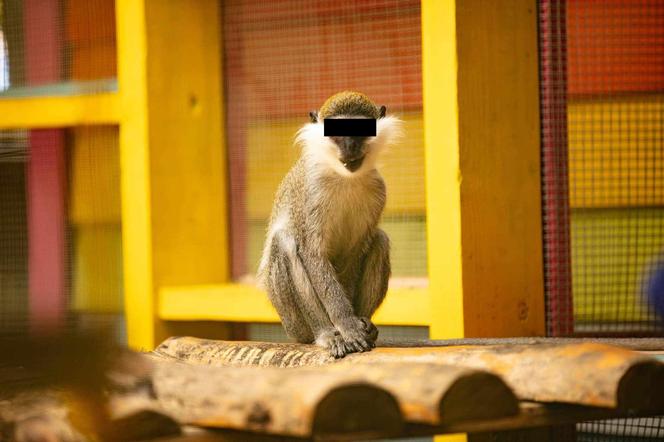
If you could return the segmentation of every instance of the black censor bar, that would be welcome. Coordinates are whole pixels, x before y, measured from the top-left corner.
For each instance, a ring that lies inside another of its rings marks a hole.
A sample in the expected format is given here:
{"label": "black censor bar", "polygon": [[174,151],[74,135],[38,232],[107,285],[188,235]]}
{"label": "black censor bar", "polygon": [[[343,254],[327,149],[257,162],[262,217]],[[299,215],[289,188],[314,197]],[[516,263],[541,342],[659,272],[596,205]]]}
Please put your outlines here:
{"label": "black censor bar", "polygon": [[363,137],[376,136],[376,119],[368,118],[326,118],[324,121],[324,136],[348,136]]}

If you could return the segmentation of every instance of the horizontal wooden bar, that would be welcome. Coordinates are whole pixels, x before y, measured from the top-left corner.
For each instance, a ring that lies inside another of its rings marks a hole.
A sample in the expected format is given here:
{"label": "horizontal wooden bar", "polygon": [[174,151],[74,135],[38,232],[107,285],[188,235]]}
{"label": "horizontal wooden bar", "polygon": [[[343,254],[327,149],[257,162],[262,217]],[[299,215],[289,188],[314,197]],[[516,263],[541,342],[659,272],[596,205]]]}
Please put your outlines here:
{"label": "horizontal wooden bar", "polygon": [[[377,348],[367,353],[350,354],[340,364],[349,364],[369,362],[379,364],[397,362],[420,363],[424,362],[486,370],[501,375],[521,400],[568,403],[579,405],[648,411],[656,409],[664,413],[664,365],[645,355],[621,348],[594,343],[568,344],[542,344],[536,345],[455,346],[446,347]],[[183,337],[177,337],[164,341],[155,352],[190,362],[220,366],[230,365],[295,366],[325,365],[334,362],[328,351],[312,345],[214,341]]]}
{"label": "horizontal wooden bar", "polygon": [[[211,321],[248,322],[279,322],[279,317],[269,301],[265,292],[251,284],[220,284],[218,285],[207,285],[162,287],[159,293],[158,315],[161,320],[182,321]],[[381,325],[428,326],[430,319],[430,301],[428,289],[415,281],[411,286],[397,282],[389,289],[385,300],[373,318],[375,323]]]}
{"label": "horizontal wooden bar", "polygon": [[66,96],[58,96],[0,99],[0,129],[39,128],[52,128],[94,124],[119,124],[122,115],[119,98],[116,93],[101,93],[88,95]]}

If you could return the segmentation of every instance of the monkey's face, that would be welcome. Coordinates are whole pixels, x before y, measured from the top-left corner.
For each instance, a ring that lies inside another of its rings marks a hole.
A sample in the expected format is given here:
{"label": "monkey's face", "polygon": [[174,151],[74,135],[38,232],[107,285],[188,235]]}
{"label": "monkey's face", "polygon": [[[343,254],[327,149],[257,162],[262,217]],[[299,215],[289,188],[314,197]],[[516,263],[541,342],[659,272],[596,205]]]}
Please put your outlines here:
{"label": "monkey's face", "polygon": [[[319,170],[329,171],[349,178],[361,176],[365,173],[375,169],[378,156],[385,147],[396,142],[400,138],[401,130],[401,122],[398,118],[385,115],[385,108],[383,105],[377,114],[379,118],[375,119],[368,116],[348,114],[333,115],[325,119],[368,119],[373,121],[375,125],[374,136],[370,136],[365,133],[355,133],[349,134],[339,133],[325,134],[324,122],[315,111],[310,114],[311,122],[300,129],[295,142],[303,147],[305,156],[311,167],[315,167]],[[358,126],[367,126],[362,123]]]}
{"label": "monkey's face", "polygon": [[346,136],[332,136],[334,137],[329,137],[337,147],[339,154],[338,156],[341,163],[346,169],[352,173],[361,168],[366,155],[367,141],[368,137]]}

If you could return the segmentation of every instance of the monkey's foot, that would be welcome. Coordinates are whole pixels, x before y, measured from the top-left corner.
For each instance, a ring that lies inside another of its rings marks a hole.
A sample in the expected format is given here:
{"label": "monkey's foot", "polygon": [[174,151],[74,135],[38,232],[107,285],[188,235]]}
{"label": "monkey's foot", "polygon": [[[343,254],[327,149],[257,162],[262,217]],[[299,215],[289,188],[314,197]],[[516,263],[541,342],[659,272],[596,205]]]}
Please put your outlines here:
{"label": "monkey's foot", "polygon": [[365,317],[360,317],[360,322],[361,320],[364,326],[364,330],[368,338],[372,348],[375,348],[375,343],[377,339],[379,333],[377,328],[369,318]]}
{"label": "monkey's foot", "polygon": [[320,346],[328,349],[333,357],[338,359],[344,357],[348,352],[345,347],[344,340],[341,335],[337,330],[330,330],[322,333],[316,338],[316,344]]}

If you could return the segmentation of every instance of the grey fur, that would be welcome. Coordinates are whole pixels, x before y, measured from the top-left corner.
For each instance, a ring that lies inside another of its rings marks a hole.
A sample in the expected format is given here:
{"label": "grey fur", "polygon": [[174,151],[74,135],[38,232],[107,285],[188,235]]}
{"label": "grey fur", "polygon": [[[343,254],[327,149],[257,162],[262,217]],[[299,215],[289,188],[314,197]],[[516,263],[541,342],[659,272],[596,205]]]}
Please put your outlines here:
{"label": "grey fur", "polygon": [[[370,319],[385,297],[390,274],[389,239],[377,226],[386,202],[385,182],[372,164],[353,176],[343,176],[305,152],[285,177],[277,191],[260,268],[259,277],[279,315],[286,332],[289,336],[302,343],[315,343],[329,349],[336,358],[355,351],[366,351],[374,347],[378,332]],[[376,146],[364,146],[367,152]]]}

